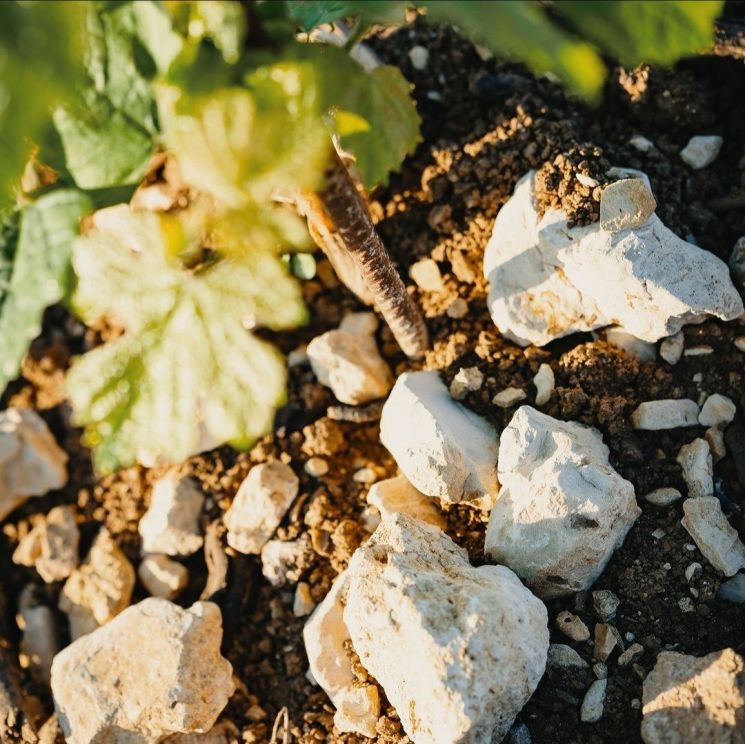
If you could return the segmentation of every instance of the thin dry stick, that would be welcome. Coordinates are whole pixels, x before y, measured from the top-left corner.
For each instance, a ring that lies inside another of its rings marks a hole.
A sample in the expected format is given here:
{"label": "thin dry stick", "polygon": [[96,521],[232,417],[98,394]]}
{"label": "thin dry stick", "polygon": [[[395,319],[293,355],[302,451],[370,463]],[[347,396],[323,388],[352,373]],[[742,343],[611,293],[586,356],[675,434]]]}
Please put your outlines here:
{"label": "thin dry stick", "polygon": [[375,229],[367,205],[357,189],[354,181],[339,156],[334,151],[331,164],[326,173],[326,185],[318,195],[320,201],[348,253],[352,256],[365,284],[404,353],[411,358],[422,358],[428,346],[428,334],[419,309],[409,296],[401,278],[393,266],[387,251]]}
{"label": "thin dry stick", "polygon": [[281,744],[289,744],[289,714],[288,709],[285,705],[278,713],[275,719],[271,736],[270,744],[279,744],[279,738],[278,740],[280,723],[281,722],[283,732],[283,736]]}

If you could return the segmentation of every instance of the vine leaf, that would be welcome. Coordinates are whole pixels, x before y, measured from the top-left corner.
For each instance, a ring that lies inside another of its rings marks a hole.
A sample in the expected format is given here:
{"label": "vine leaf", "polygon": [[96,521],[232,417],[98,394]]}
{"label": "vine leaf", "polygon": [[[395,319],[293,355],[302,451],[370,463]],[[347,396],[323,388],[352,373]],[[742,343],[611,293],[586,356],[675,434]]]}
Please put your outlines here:
{"label": "vine leaf", "polygon": [[194,243],[185,220],[151,213],[125,213],[75,242],[73,264],[79,280],[73,306],[86,323],[105,317],[125,325],[124,335],[76,359],[67,377],[67,391],[72,403],[75,423],[84,426],[84,443],[93,449],[96,468],[105,472],[145,459],[181,462],[193,453],[227,442],[245,448],[271,428],[274,412],[285,399],[286,374],[283,359],[275,348],[246,330],[259,326],[280,330],[305,322],[306,316],[299,289],[279,258],[270,252],[233,245],[214,246],[220,253],[207,252],[199,264],[190,268],[182,262],[184,256],[194,257]]}
{"label": "vine leaf", "polygon": [[347,17],[359,16],[365,25],[370,25],[375,23],[392,24],[399,24],[405,21],[406,2],[391,0],[366,0],[362,2],[356,2],[328,0],[318,2],[310,0],[290,0],[287,4],[291,18],[296,21],[303,31],[308,32],[318,25],[334,22]]}

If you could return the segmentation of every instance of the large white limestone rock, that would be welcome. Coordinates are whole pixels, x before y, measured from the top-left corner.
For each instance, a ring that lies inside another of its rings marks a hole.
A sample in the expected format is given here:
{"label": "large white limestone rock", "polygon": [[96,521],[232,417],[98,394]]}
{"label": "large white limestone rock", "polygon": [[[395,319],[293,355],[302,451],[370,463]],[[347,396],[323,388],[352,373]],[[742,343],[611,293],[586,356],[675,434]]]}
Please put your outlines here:
{"label": "large white limestone rock", "polygon": [[[490,284],[488,303],[493,320],[504,336],[522,345],[542,345],[568,334],[615,324],[642,340],[653,342],[676,333],[683,325],[701,322],[711,315],[729,321],[743,313],[743,303],[731,280],[727,266],[714,255],[678,237],[653,213],[643,224],[615,231],[604,230],[599,223],[569,228],[566,215],[558,210],[549,210],[540,219],[535,208],[533,171],[519,181],[512,196],[499,212],[484,256],[484,273]],[[624,173],[648,183],[645,174],[627,169]]]}
{"label": "large white limestone rock", "polygon": [[89,744],[96,742],[111,744],[150,744],[169,734],[209,731],[234,690],[231,664],[220,654],[222,619],[218,606],[210,602],[198,602],[186,610],[164,599],[148,598],[124,611],[111,623],[76,641],[56,656],[52,668],[52,691],[59,720],[68,744]]}
{"label": "large white limestone rock", "polygon": [[473,501],[498,493],[496,466],[499,442],[497,433],[488,422],[453,400],[437,372],[432,371],[407,372],[399,377],[383,408],[380,434],[381,440],[393,456],[402,472],[417,489],[428,496],[440,498],[447,502]]}
{"label": "large white limestone rock", "polygon": [[264,546],[271,538],[298,493],[299,481],[292,468],[281,462],[276,461],[259,464],[253,467],[240,486],[233,502],[223,518],[228,531],[227,541],[230,546],[242,553],[249,554],[259,554]]}
{"label": "large white limestone rock", "polygon": [[597,430],[576,423],[559,421],[528,406],[523,406],[515,414],[501,437],[498,473],[502,489],[491,513],[485,541],[485,552],[492,561],[510,566],[540,597],[557,597],[589,588],[602,571],[613,553],[622,543],[627,533],[641,512],[637,505],[632,484],[621,477],[608,463],[608,449]]}
{"label": "large white limestone rock", "polygon": [[97,535],[83,564],[72,573],[63,586],[59,600],[59,608],[69,616],[70,634],[73,640],[93,631],[111,620],[129,606],[135,582],[135,572],[133,567],[117,545],[106,528],[102,528]]}
{"label": "large white limestone rock", "polygon": [[537,685],[545,669],[549,640],[546,607],[522,585],[513,572],[504,566],[471,567],[466,552],[439,529],[398,513],[383,521],[369,541],[354,553],[348,571],[349,584],[344,617],[355,649],[365,667],[382,686],[399,715],[405,732],[415,744],[488,744],[502,739]]}
{"label": "large white limestone rock", "polygon": [[700,658],[675,652],[663,651],[659,653],[655,666],[644,680],[641,735],[645,744],[688,744],[693,741],[702,744],[742,744],[745,740],[745,660],[733,650],[728,648]]}
{"label": "large white limestone rock", "polygon": [[376,734],[376,724],[380,715],[379,695],[374,685],[357,685],[348,648],[351,641],[350,634],[343,617],[344,605],[348,588],[348,575],[345,570],[337,578],[325,598],[316,608],[304,626],[303,635],[312,678],[321,686],[337,709],[334,720],[336,727],[345,732],[356,733],[373,738]]}
{"label": "large white limestone rock", "polygon": [[186,556],[191,555],[201,548],[203,541],[199,528],[199,519],[204,503],[204,495],[194,479],[180,476],[177,471],[172,470],[156,482],[153,488],[150,506],[140,521],[138,528],[142,539],[142,548],[144,553],[160,553],[172,556]]}
{"label": "large white limestone rock", "polygon": [[48,491],[63,487],[67,480],[67,455],[57,444],[43,419],[33,411],[15,408],[9,408],[0,413],[0,521],[30,497],[45,495]]}

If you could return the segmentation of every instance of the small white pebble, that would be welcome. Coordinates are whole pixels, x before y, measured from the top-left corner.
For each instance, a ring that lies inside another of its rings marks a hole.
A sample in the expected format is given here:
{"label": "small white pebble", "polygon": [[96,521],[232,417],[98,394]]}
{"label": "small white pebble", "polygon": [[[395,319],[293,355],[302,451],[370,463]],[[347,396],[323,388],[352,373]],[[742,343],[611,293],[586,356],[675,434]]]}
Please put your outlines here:
{"label": "small white pebble", "polygon": [[577,173],[576,177],[580,184],[589,188],[593,189],[599,185],[599,182],[595,179],[585,174],[581,173]]}
{"label": "small white pebble", "polygon": [[724,139],[720,136],[711,136],[699,135],[691,138],[684,149],[680,153],[681,159],[694,170],[699,170],[708,166],[717,158],[721,149]]}
{"label": "small white pebble", "polygon": [[590,632],[586,624],[577,616],[567,611],[563,611],[556,617],[556,627],[563,633],[572,640],[578,642],[587,641],[590,637]]}
{"label": "small white pebble", "polygon": [[702,571],[702,567],[700,563],[694,562],[687,567],[685,571],[685,575],[686,581],[690,583],[694,576],[700,575]]}
{"label": "small white pebble", "polygon": [[414,68],[420,71],[426,69],[428,61],[429,55],[428,49],[420,45],[416,45],[409,50],[408,55]]}
{"label": "small white pebble", "polygon": [[446,311],[447,316],[453,319],[460,319],[466,316],[468,312],[468,303],[462,298],[458,297],[451,302]]}
{"label": "small white pebble", "polygon": [[641,701],[637,698],[635,698],[631,700],[630,707],[633,709],[637,710],[641,708]]}
{"label": "small white pebble", "polygon": [[745,352],[745,336],[739,336],[734,339],[734,344],[737,349],[742,352]]}
{"label": "small white pebble", "polygon": [[660,539],[665,536],[665,532],[666,531],[661,528],[657,528],[650,534],[656,539]]}
{"label": "small white pebble", "polygon": [[509,387],[496,394],[492,399],[492,403],[502,408],[510,407],[523,400],[527,397],[525,392],[519,388]]}
{"label": "small white pebble", "polygon": [[414,263],[409,270],[409,275],[419,288],[425,291],[434,292],[442,291],[444,285],[438,264],[432,258],[424,258]]}
{"label": "small white pebble", "polygon": [[312,598],[309,585],[305,582],[300,581],[297,585],[293,605],[293,614],[297,617],[303,617],[309,615],[314,609],[316,604]]}
{"label": "small white pebble", "polygon": [[703,374],[700,372],[696,373],[692,376],[692,381],[697,384],[701,383],[703,380]]}
{"label": "small white pebble", "polygon": [[662,565],[664,570],[668,571],[672,569],[672,565],[668,562],[667,562]]}
{"label": "small white pebble", "polygon": [[595,723],[602,718],[606,691],[607,683],[607,679],[599,679],[592,683],[585,696],[581,705],[580,718],[582,722],[589,723]]}
{"label": "small white pebble", "polygon": [[638,151],[642,153],[646,153],[653,149],[654,145],[652,141],[641,135],[635,135],[629,139],[629,144],[633,147]]}
{"label": "small white pebble", "polygon": [[482,372],[476,367],[460,368],[450,385],[450,394],[456,400],[462,400],[466,396],[468,392],[473,392],[479,390],[483,384],[484,376]]}
{"label": "small white pebble", "polygon": [[664,487],[655,490],[645,495],[645,499],[656,506],[667,506],[682,498],[682,494],[677,489],[669,487]]}
{"label": "small white pebble", "polygon": [[428,91],[426,95],[431,100],[438,102],[442,100],[442,98],[441,94],[437,91]]}
{"label": "small white pebble", "polygon": [[682,612],[689,613],[694,611],[694,606],[692,600],[688,597],[684,597],[678,600],[678,605]]}
{"label": "small white pebble", "polygon": [[707,397],[702,407],[699,417],[699,423],[703,426],[717,426],[730,423],[734,419],[736,412],[736,407],[734,402],[726,396],[716,393]]}
{"label": "small white pebble", "polygon": [[683,353],[686,356],[700,356],[707,355],[713,353],[713,347],[706,345],[699,345],[701,346],[692,347],[685,349]]}
{"label": "small white pebble", "polygon": [[709,446],[706,440],[698,438],[690,443],[681,447],[677,457],[677,461],[681,468],[683,477],[688,488],[688,496],[695,498],[713,496],[713,464]]}
{"label": "small white pebble", "polygon": [[355,472],[353,475],[353,480],[358,483],[369,484],[375,483],[378,478],[377,474],[369,467],[363,467]]}
{"label": "small white pebble", "polygon": [[314,456],[309,459],[305,464],[304,469],[307,474],[315,478],[321,477],[329,472],[329,466],[326,460],[320,457]]}
{"label": "small white pebble", "polygon": [[536,388],[536,393],[535,404],[539,406],[547,403],[551,396],[555,383],[555,378],[554,373],[549,364],[541,364],[537,373],[533,379],[533,383]]}
{"label": "small white pebble", "polygon": [[696,546],[693,544],[689,543],[684,546],[687,551],[692,552],[696,550]]}
{"label": "small white pebble", "polygon": [[661,341],[660,349],[660,355],[663,360],[674,366],[680,359],[684,350],[684,337],[681,331]]}

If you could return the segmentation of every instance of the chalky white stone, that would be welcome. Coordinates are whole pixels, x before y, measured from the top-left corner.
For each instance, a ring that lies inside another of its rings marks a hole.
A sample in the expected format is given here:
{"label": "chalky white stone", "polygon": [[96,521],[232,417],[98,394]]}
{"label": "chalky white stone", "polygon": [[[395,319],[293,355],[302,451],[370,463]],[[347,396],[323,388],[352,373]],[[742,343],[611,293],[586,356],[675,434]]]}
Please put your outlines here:
{"label": "chalky white stone", "polygon": [[629,178],[615,181],[604,188],[601,194],[600,207],[600,226],[603,230],[616,232],[642,226],[654,213],[657,205],[654,196],[646,183],[641,178]]}
{"label": "chalky white stone", "polygon": [[694,170],[699,170],[708,166],[717,158],[721,149],[724,139],[720,136],[709,136],[699,135],[691,138],[685,147],[680,153],[681,159]]}
{"label": "chalky white stone", "polygon": [[[653,214],[640,226],[612,232],[603,229],[599,223],[569,228],[567,216],[559,210],[549,210],[540,218],[535,208],[534,171],[520,179],[511,198],[499,211],[484,257],[484,273],[490,284],[488,306],[495,324],[505,336],[522,345],[535,344],[540,346],[568,334],[615,324],[642,340],[653,342],[676,333],[686,324],[703,322],[709,315],[730,321],[743,312],[743,303],[731,280],[727,266],[713,254],[679,238]],[[617,175],[630,175],[646,183],[645,174],[627,169]]]}
{"label": "chalky white stone", "polygon": [[482,372],[476,367],[462,368],[456,373],[450,386],[450,394],[454,399],[459,401],[465,398],[467,393],[479,390],[482,386],[484,377]]}
{"label": "chalky white stone", "polygon": [[703,426],[723,426],[729,423],[734,419],[736,412],[736,407],[733,401],[726,396],[719,394],[711,394],[705,401],[701,409],[699,416],[699,423]]}
{"label": "chalky white stone", "polygon": [[641,403],[631,415],[632,426],[637,429],[648,430],[664,430],[698,425],[699,406],[691,399],[663,399]]}
{"label": "chalky white stone", "polygon": [[449,502],[474,501],[497,493],[496,465],[498,452],[498,436],[493,427],[485,420],[453,400],[447,388],[434,371],[406,372],[399,377],[383,408],[380,435],[382,441],[410,482],[422,493]]}
{"label": "chalky white stone", "polygon": [[734,576],[738,571],[745,567],[745,546],[740,540],[737,532],[729,523],[722,511],[720,501],[714,496],[708,497],[688,498],[683,503],[684,516],[681,523],[690,535],[705,558],[718,570],[728,577]]}
{"label": "chalky white stone", "polygon": [[594,681],[588,690],[582,702],[580,713],[580,721],[587,723],[595,723],[602,718],[607,685],[607,679],[604,678]]}
{"label": "chalky white stone", "polygon": [[172,600],[186,587],[188,581],[188,569],[183,565],[162,554],[146,555],[138,567],[138,577],[151,596]]}
{"label": "chalky white stone", "polygon": [[222,619],[218,606],[210,602],[198,602],[186,610],[164,599],[149,598],[127,609],[109,624],[74,642],[55,657],[52,667],[52,691],[59,720],[68,744],[89,744],[95,741],[110,744],[149,744],[170,733],[209,732],[234,690],[231,664],[220,654]]}
{"label": "chalky white stone", "polygon": [[435,292],[441,291],[444,287],[442,276],[438,265],[432,258],[425,258],[413,263],[409,270],[409,274],[419,288],[426,291]]}
{"label": "chalky white stone", "polygon": [[241,484],[231,506],[224,516],[224,523],[228,529],[227,542],[234,549],[245,554],[259,554],[264,545],[269,541],[298,493],[299,481],[292,468],[281,462],[275,461],[260,464],[253,467]]}
{"label": "chalky white stone", "polygon": [[398,476],[375,483],[370,489],[367,496],[368,503],[376,507],[380,512],[382,519],[395,513],[402,513],[433,525],[444,530],[447,524],[444,517],[431,498],[424,495],[413,486],[403,474]]}
{"label": "chalky white stone", "polygon": [[679,490],[671,487],[663,487],[646,494],[644,497],[648,502],[660,507],[668,506],[683,497]]}
{"label": "chalky white stone", "polygon": [[533,379],[533,384],[536,388],[535,406],[541,406],[548,402],[555,385],[555,376],[553,370],[550,365],[546,363],[542,363]]}
{"label": "chalky white stone", "polygon": [[660,355],[663,360],[672,365],[677,364],[683,354],[684,348],[684,334],[680,331],[667,338],[663,339],[660,345]]}
{"label": "chalky white stone", "polygon": [[11,512],[31,497],[41,496],[52,490],[60,488],[67,482],[67,455],[57,444],[43,419],[34,411],[9,407],[0,413],[0,523]]}
{"label": "chalky white stone", "polygon": [[509,566],[541,597],[556,597],[587,589],[600,574],[641,512],[637,505],[632,484],[621,477],[608,463],[609,451],[598,431],[577,423],[559,421],[528,406],[523,406],[515,414],[501,437],[498,472],[502,489],[491,512],[485,542],[485,553],[491,561]]}
{"label": "chalky white stone", "polygon": [[398,712],[406,734],[416,744],[455,744],[462,741],[483,744],[501,740],[541,679],[546,663],[549,638],[545,606],[521,584],[513,572],[503,566],[471,567],[465,551],[440,530],[399,513],[383,521],[369,541],[354,553],[348,571],[349,586],[343,618],[361,662],[378,682]]}
{"label": "chalky white stone", "polygon": [[688,496],[692,498],[713,496],[714,491],[713,478],[713,465],[709,445],[705,439],[697,438],[690,443],[681,447],[677,459],[682,471],[683,476],[688,488]]}
{"label": "chalky white stone", "polygon": [[494,395],[492,402],[495,405],[502,408],[507,408],[515,405],[523,400],[527,397],[526,393],[522,389],[514,387],[509,387]]}

